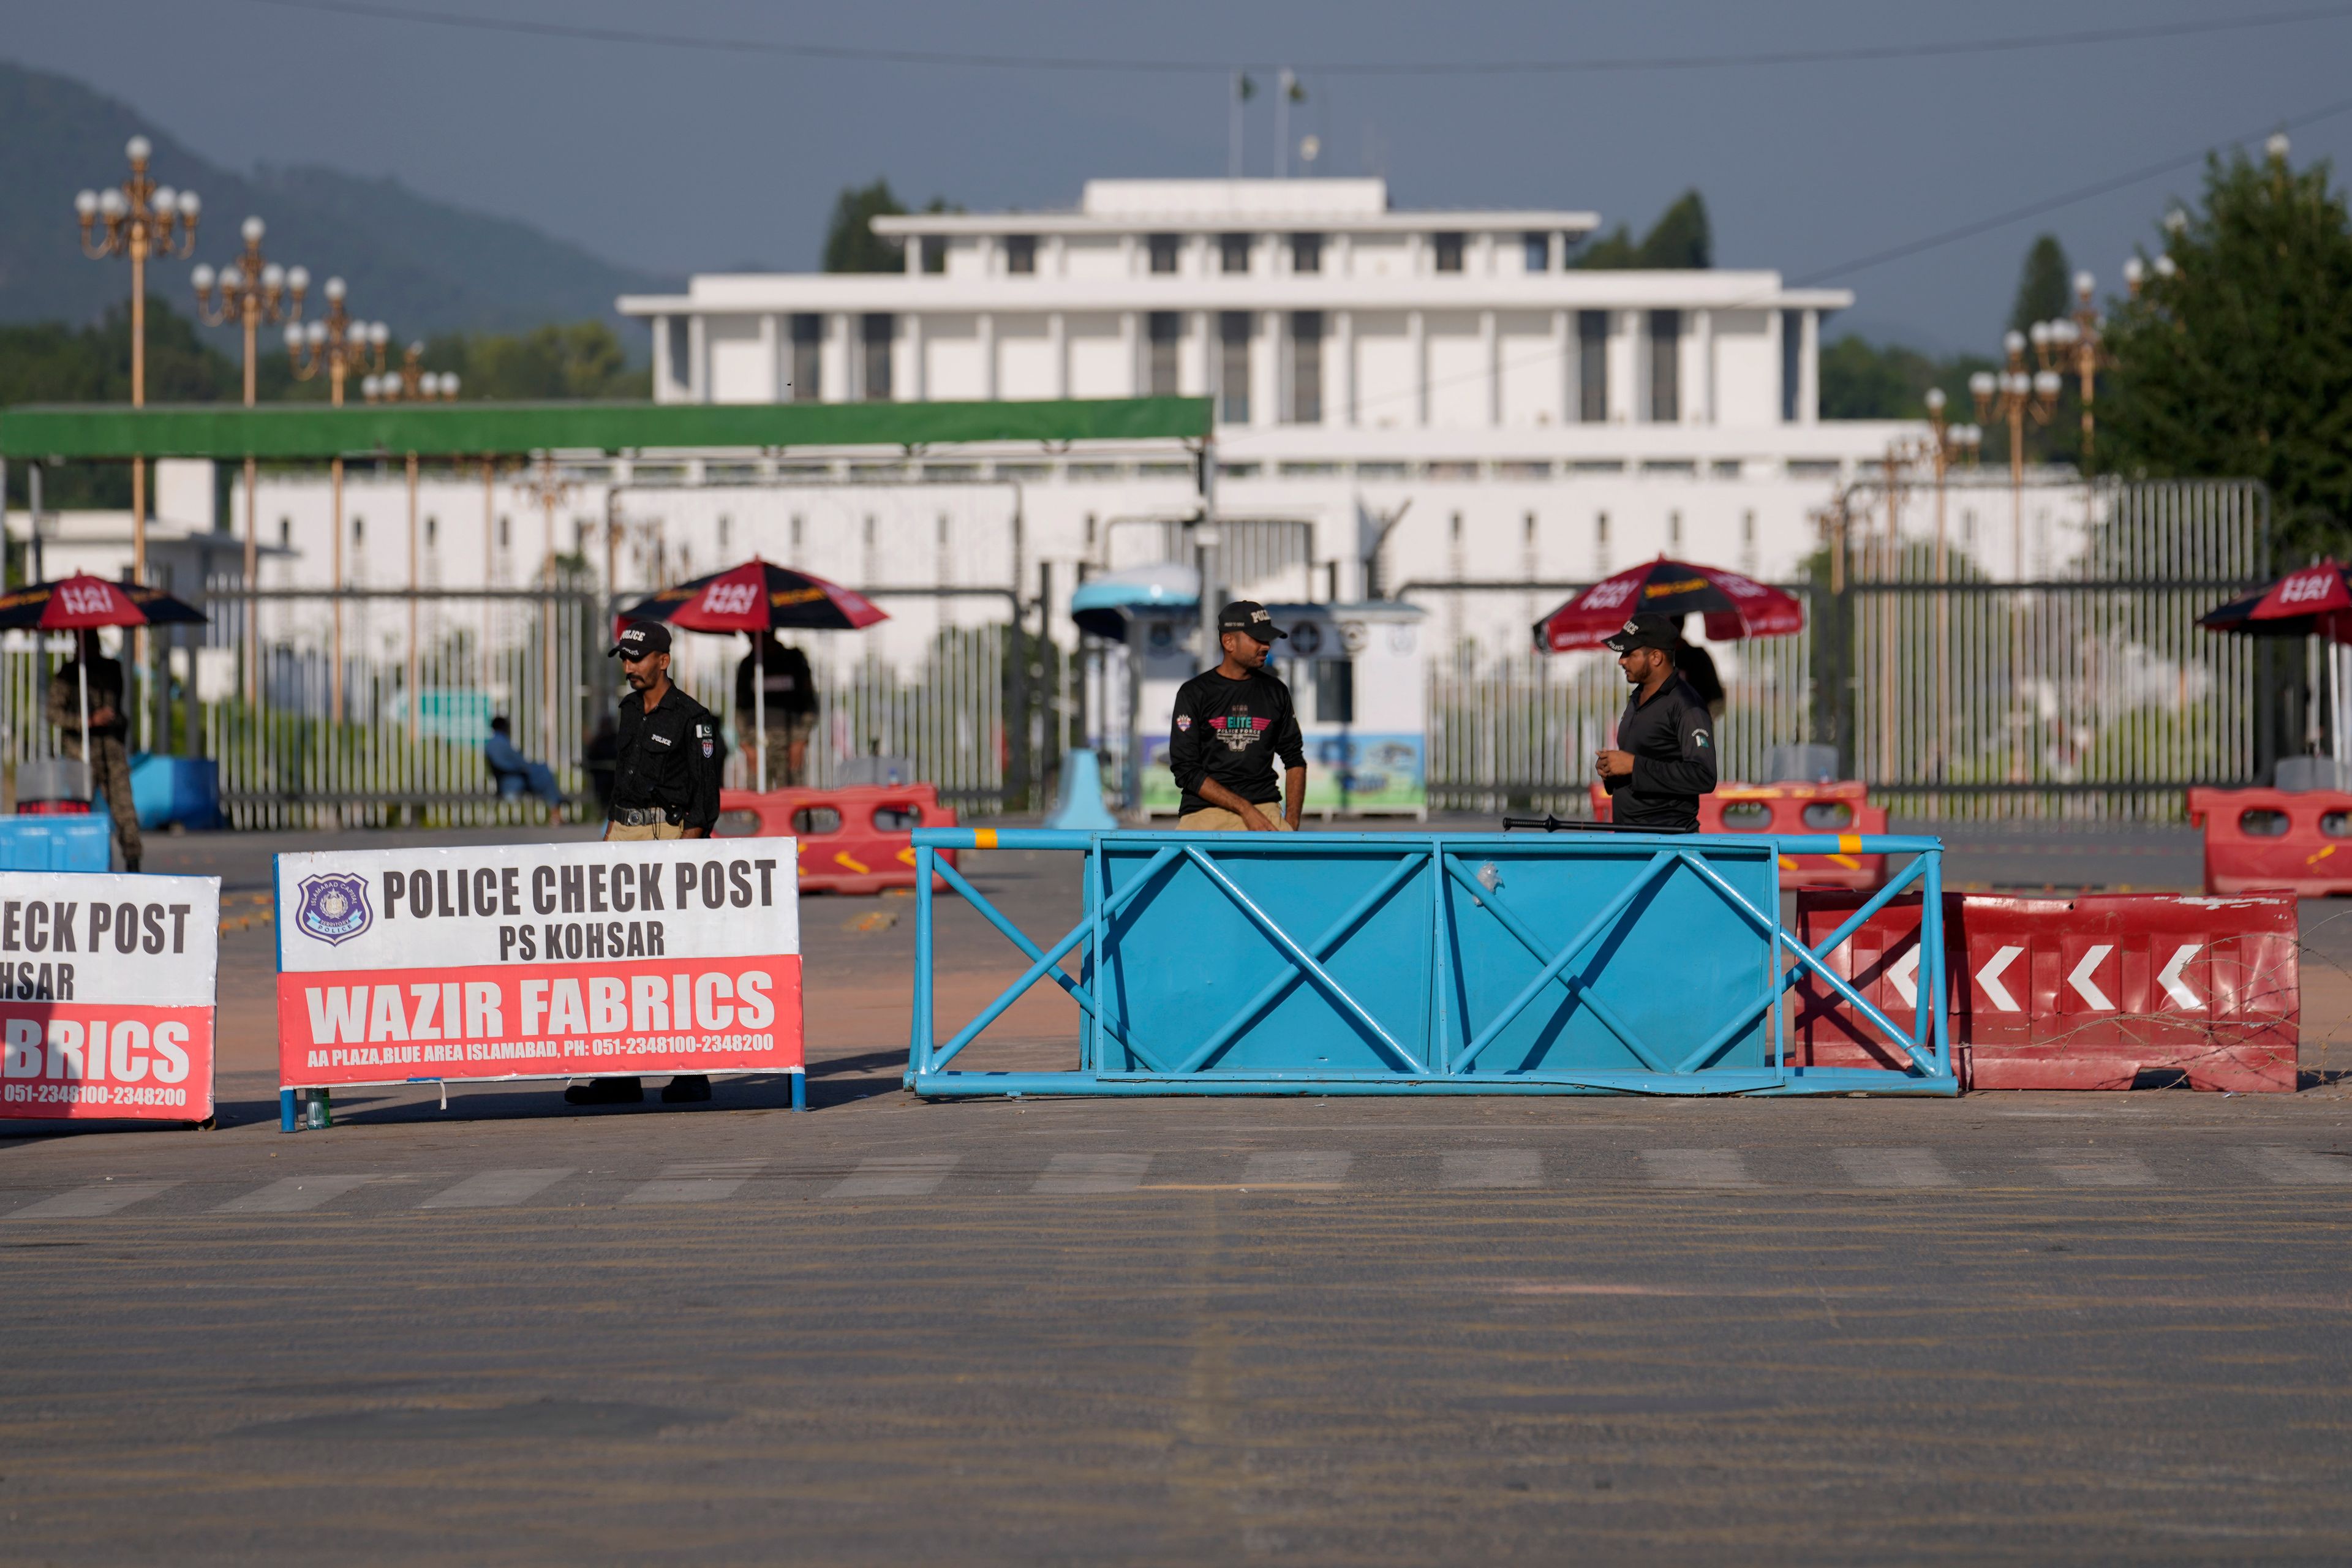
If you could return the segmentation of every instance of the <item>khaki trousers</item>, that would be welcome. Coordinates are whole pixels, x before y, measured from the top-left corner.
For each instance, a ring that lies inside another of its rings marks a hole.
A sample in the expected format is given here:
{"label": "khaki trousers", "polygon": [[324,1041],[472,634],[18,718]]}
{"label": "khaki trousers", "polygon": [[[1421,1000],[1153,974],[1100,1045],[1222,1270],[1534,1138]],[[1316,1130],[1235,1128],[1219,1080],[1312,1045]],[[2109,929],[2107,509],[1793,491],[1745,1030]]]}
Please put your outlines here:
{"label": "khaki trousers", "polygon": [[[93,733],[89,768],[93,787],[104,797],[112,819],[114,835],[127,863],[137,864],[142,857],[143,842],[132,795],[127,751],[123,741],[116,736]],[[60,738],[60,752],[68,758],[80,761],[80,737],[78,730]]]}
{"label": "khaki trousers", "polygon": [[[1250,831],[1241,815],[1225,808],[1211,806],[1180,816],[1179,828],[1188,831]],[[1278,805],[1269,805],[1258,808],[1277,831],[1292,831],[1291,827]]]}
{"label": "khaki trousers", "polygon": [[673,840],[682,838],[685,831],[682,826],[664,822],[646,825],[625,825],[614,820],[608,823],[606,837],[612,841]]}

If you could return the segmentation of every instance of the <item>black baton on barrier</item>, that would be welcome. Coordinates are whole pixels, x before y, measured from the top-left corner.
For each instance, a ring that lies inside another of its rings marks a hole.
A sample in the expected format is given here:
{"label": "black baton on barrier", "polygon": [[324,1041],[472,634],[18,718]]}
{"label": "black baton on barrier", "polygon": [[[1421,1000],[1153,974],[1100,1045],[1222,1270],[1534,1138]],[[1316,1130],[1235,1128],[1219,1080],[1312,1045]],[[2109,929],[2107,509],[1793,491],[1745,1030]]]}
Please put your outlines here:
{"label": "black baton on barrier", "polygon": [[1569,831],[1607,833],[1619,832],[1676,835],[1695,833],[1696,827],[1661,827],[1581,819],[1561,819],[1547,815],[1541,817],[1517,817],[1506,816],[1502,820],[1504,830],[1524,829],[1548,832]]}

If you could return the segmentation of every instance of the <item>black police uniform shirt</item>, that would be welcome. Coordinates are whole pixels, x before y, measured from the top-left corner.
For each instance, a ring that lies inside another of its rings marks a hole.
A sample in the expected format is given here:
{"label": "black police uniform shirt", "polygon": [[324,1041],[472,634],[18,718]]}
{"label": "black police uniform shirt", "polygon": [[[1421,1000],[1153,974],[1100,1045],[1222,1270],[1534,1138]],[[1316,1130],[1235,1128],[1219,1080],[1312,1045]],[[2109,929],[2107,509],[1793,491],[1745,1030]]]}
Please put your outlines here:
{"label": "black police uniform shirt", "polygon": [[669,822],[686,828],[711,829],[719,816],[719,772],[718,722],[707,709],[673,685],[650,714],[645,710],[642,693],[631,690],[622,700],[618,711],[614,780],[611,802],[613,809],[658,807]]}
{"label": "black police uniform shirt", "polygon": [[1634,759],[1632,774],[1606,779],[1613,822],[1636,826],[1692,830],[1696,825],[1698,797],[1717,787],[1717,773],[1710,713],[1685,680],[1677,676],[1665,681],[1645,702],[1635,688],[1618,728],[1616,749],[1631,752]]}
{"label": "black police uniform shirt", "polygon": [[1172,707],[1170,740],[1170,768],[1181,793],[1181,813],[1188,815],[1213,806],[1200,793],[1204,781],[1214,780],[1254,806],[1277,803],[1282,794],[1272,762],[1278,756],[1286,769],[1305,766],[1303,742],[1288,686],[1262,668],[1237,681],[1213,670],[1196,676],[1180,687]]}

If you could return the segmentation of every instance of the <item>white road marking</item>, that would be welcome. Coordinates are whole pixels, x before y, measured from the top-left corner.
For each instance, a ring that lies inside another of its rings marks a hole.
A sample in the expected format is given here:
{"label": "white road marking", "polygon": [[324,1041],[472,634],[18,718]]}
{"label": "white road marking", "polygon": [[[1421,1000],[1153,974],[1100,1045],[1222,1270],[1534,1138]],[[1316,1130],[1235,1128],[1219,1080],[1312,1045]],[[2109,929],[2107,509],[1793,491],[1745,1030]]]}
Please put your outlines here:
{"label": "white road marking", "polygon": [[1145,1153],[1063,1153],[1055,1154],[1032,1187],[1033,1193],[1047,1194],[1084,1194],[1129,1192],[1138,1187],[1153,1157]]}
{"label": "white road marking", "polygon": [[1748,1171],[1741,1152],[1726,1149],[1670,1149],[1643,1151],[1640,1153],[1651,1185],[1662,1187],[1690,1188],[1746,1187],[1758,1184]]}
{"label": "white road marking", "polygon": [[744,1184],[769,1163],[763,1158],[738,1158],[684,1163],[666,1168],[656,1178],[646,1182],[624,1195],[621,1201],[624,1205],[687,1204],[721,1201],[733,1195]]}
{"label": "white road marking", "polygon": [[331,1174],[321,1175],[289,1176],[216,1206],[212,1212],[225,1214],[281,1214],[309,1212],[381,1177],[374,1174]]}
{"label": "white road marking", "polygon": [[925,1195],[935,1190],[961,1160],[961,1154],[936,1153],[872,1157],[861,1163],[851,1175],[835,1184],[825,1195],[831,1199]]}
{"label": "white road marking", "polygon": [[2095,972],[2115,950],[2113,944],[2095,944],[2089,948],[2067,976],[2067,983],[2093,1010],[2114,1011],[2115,1005],[2096,985],[2093,977]]}
{"label": "white road marking", "polygon": [[2330,1185],[2352,1184],[2352,1159],[2280,1146],[2261,1146],[2235,1151],[2235,1158],[2267,1180],[2281,1185]]}
{"label": "white road marking", "polygon": [[86,1186],[47,1198],[14,1211],[5,1216],[10,1220],[39,1220],[90,1218],[110,1215],[179,1184],[173,1181],[115,1181]]}
{"label": "white road marking", "polygon": [[1449,1189],[1497,1189],[1533,1188],[1540,1185],[1541,1163],[1539,1153],[1532,1150],[1475,1150],[1445,1152],[1441,1158],[1440,1185]]}
{"label": "white road marking", "polygon": [[569,1168],[555,1169],[500,1169],[478,1173],[418,1205],[424,1209],[504,1207],[522,1203],[573,1172]]}
{"label": "white road marking", "polygon": [[1255,1152],[1248,1157],[1241,1181],[1244,1186],[1336,1186],[1347,1176],[1354,1156],[1345,1152],[1318,1151]]}
{"label": "white road marking", "polygon": [[2158,981],[2177,1007],[2184,1011],[2203,1011],[2206,1003],[2187,984],[2180,973],[2185,964],[2201,949],[2202,943],[2188,943],[2179,947],[2157,975]]}
{"label": "white road marking", "polygon": [[2025,951],[2022,946],[2001,947],[1975,977],[1996,1009],[2007,1012],[2019,1012],[2022,1009],[2000,981],[2001,974]]}
{"label": "white road marking", "polygon": [[2082,1187],[2148,1185],[2155,1184],[2154,1173],[2142,1158],[2119,1151],[2107,1151],[2084,1147],[2054,1147],[2037,1150],[2036,1154],[2064,1184]]}
{"label": "white road marking", "polygon": [[1916,1188],[1951,1188],[1959,1184],[1932,1151],[1923,1148],[1845,1148],[1835,1151],[1835,1159],[1855,1184],[1868,1187]]}

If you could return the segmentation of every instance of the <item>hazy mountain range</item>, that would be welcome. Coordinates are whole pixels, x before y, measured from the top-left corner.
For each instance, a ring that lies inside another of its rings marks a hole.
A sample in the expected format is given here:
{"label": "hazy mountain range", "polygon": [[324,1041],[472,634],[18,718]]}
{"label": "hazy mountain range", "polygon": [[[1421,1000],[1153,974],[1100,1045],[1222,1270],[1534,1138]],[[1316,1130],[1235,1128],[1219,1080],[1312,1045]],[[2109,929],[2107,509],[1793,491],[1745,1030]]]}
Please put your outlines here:
{"label": "hazy mountain range", "polygon": [[[143,132],[155,145],[151,173],[162,183],[197,191],[205,202],[195,256],[152,268],[150,288],[184,310],[192,298],[187,270],[199,260],[219,267],[239,250],[238,226],[251,213],[269,225],[264,251],[270,260],[307,266],[317,280],[338,274],[348,280],[354,314],[386,321],[402,338],[457,330],[512,331],[551,321],[599,318],[620,325],[612,305],[618,293],[678,289],[683,280],[621,267],[521,222],[467,210],[423,196],[392,179],[359,177],[318,166],[263,167],[244,174],[212,164],[132,108],[71,79],[0,62],[0,321],[91,321],[129,295],[129,263],[83,258],[72,203],[76,192],[125,177],[124,142]],[[625,339],[642,351],[640,331]]]}

